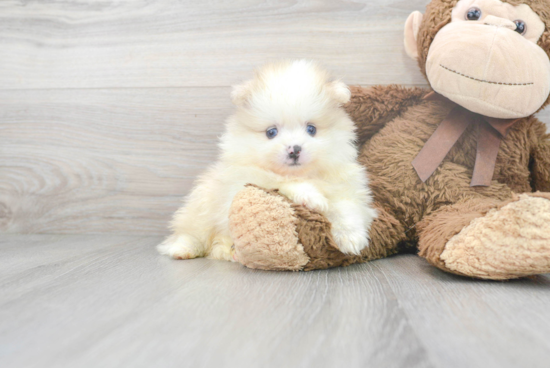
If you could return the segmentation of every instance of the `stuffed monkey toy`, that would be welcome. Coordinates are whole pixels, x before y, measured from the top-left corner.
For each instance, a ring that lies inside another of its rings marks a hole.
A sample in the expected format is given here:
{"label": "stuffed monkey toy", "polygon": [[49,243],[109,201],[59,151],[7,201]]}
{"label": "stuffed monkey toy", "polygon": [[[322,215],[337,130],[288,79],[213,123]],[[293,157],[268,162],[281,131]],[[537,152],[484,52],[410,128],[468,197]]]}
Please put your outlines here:
{"label": "stuffed monkey toy", "polygon": [[248,267],[273,270],[312,270],[352,264],[389,256],[408,249],[415,249],[434,266],[451,273],[482,279],[509,279],[550,272],[550,138],[545,125],[532,116],[550,103],[550,3],[545,0],[432,0],[425,13],[415,12],[407,20],[405,30],[405,48],[409,56],[417,60],[432,89],[394,87],[352,88],[352,99],[345,108],[357,125],[359,160],[367,169],[378,215],[370,230],[370,245],[357,257],[338,252],[330,235],[330,223],[320,214],[293,203],[276,192],[248,186],[235,197],[230,213],[231,232],[235,243],[235,259]]}

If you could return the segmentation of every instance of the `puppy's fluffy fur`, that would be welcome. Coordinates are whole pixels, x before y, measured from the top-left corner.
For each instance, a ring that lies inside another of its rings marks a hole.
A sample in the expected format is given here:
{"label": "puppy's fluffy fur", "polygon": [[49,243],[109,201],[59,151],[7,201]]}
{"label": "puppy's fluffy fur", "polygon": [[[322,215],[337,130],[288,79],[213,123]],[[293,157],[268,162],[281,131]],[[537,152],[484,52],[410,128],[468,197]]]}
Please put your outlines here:
{"label": "puppy's fluffy fur", "polygon": [[234,196],[248,183],[271,189],[275,188],[295,202],[321,212],[331,221],[334,239],[342,252],[356,254],[368,245],[368,230],[377,213],[370,207],[371,197],[364,168],[356,162],[357,152],[353,143],[355,139],[354,125],[341,106],[350,100],[350,92],[346,85],[338,81],[332,81],[327,73],[314,63],[301,60],[266,65],[256,72],[255,78],[233,89],[232,99],[237,108],[236,113],[228,119],[225,132],[221,139],[221,156],[218,162],[200,177],[184,205],[175,213],[172,223],[173,234],[157,247],[159,252],[177,259],[187,259],[205,256],[217,259],[233,260],[231,248],[233,243],[228,229],[228,212]]}

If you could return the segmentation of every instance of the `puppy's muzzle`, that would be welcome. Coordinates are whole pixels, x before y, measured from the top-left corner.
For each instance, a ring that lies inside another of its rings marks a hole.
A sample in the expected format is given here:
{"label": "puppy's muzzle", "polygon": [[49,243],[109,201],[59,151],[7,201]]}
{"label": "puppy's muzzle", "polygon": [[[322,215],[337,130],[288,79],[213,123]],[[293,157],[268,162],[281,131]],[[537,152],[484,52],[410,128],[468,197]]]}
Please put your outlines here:
{"label": "puppy's muzzle", "polygon": [[292,146],[294,147],[289,146],[287,149],[288,155],[288,157],[294,161],[294,164],[296,164],[299,158],[300,154],[300,153],[302,150],[301,146],[297,145]]}

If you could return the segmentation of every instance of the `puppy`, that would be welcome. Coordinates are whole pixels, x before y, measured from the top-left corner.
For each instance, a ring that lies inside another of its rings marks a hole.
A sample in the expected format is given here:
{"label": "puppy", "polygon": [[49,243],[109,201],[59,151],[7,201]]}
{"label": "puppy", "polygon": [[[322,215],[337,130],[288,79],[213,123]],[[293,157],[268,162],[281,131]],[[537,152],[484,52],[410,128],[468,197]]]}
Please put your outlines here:
{"label": "puppy", "polygon": [[227,120],[225,132],[221,138],[219,161],[200,176],[185,203],[175,214],[171,226],[174,233],[158,246],[158,252],[176,259],[188,259],[207,256],[214,259],[233,260],[232,245],[228,224],[229,209],[235,195],[248,183],[269,189],[277,189],[293,201],[324,214],[331,221],[333,237],[340,251],[349,254],[357,254],[369,244],[368,231],[372,222],[376,217],[376,211],[370,207],[372,201],[365,170],[357,161],[354,125],[341,106],[350,100],[350,90],[341,82],[331,80],[329,74],[313,62],[301,60],[266,65],[256,72],[255,78],[233,89],[232,100],[237,108],[235,114]]}

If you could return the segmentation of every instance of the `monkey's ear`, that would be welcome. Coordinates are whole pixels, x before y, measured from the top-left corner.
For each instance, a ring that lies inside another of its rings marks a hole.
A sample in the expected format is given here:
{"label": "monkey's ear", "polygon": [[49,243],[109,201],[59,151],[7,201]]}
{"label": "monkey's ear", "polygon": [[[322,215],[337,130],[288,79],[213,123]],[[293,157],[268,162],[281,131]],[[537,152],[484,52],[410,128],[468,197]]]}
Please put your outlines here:
{"label": "monkey's ear", "polygon": [[416,11],[411,13],[406,22],[404,31],[405,37],[404,43],[406,52],[411,59],[417,60],[419,55],[417,45],[417,38],[423,17],[423,13]]}
{"label": "monkey's ear", "polygon": [[349,101],[351,97],[351,93],[347,85],[342,82],[337,80],[338,81],[333,81],[328,83],[330,89],[333,97],[339,104],[345,104]]}
{"label": "monkey's ear", "polygon": [[248,100],[252,92],[253,84],[253,80],[250,80],[235,86],[234,85],[231,94],[231,98],[234,105],[239,106],[245,106],[248,104]]}

